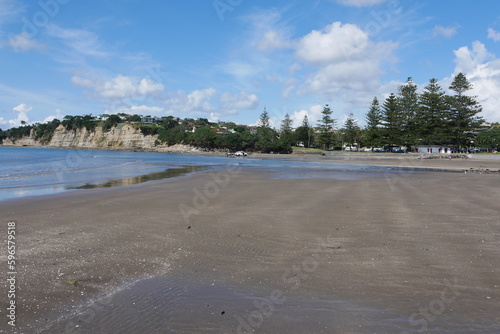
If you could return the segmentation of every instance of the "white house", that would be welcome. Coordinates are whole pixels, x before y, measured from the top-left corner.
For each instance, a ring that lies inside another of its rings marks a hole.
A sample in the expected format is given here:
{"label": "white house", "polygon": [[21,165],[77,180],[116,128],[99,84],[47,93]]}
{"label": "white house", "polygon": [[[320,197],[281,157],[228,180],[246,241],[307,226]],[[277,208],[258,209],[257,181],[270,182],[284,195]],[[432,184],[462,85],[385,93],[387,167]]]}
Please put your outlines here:
{"label": "white house", "polygon": [[418,153],[434,153],[451,154],[453,150],[452,147],[441,145],[420,145],[416,147],[418,151]]}

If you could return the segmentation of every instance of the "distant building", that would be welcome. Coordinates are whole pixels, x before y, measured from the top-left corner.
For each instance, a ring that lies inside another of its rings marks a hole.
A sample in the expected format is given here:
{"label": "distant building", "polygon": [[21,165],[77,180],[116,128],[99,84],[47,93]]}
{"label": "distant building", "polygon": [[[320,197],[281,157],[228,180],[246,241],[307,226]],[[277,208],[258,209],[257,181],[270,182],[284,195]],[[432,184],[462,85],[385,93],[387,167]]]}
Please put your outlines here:
{"label": "distant building", "polygon": [[452,147],[444,145],[420,145],[416,146],[417,153],[437,153],[450,154],[454,152],[455,151]]}
{"label": "distant building", "polygon": [[154,116],[144,116],[146,117],[142,117],[141,120],[142,123],[146,123],[153,124],[160,120],[161,120],[161,118]]}

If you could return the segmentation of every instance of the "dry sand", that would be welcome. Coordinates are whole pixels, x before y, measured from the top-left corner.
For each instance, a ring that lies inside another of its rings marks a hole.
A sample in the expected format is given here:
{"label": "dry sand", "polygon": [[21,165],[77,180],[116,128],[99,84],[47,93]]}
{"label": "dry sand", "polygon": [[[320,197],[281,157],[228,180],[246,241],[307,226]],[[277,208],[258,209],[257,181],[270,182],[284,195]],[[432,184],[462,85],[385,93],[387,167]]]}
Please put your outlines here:
{"label": "dry sand", "polygon": [[[189,304],[189,297],[181,298],[193,286],[229,287],[272,300],[273,306],[261,309],[233,300],[232,309],[191,313],[189,326],[164,315],[153,317],[140,329],[145,333],[192,332],[229,333],[245,332],[249,327],[257,332],[366,333],[414,332],[426,328],[431,332],[500,332],[500,221],[500,175],[496,173],[406,173],[354,181],[325,180],[276,180],[266,172],[232,171],[196,175],[126,187],[76,191],[63,194],[0,203],[3,221],[1,230],[6,234],[8,220],[17,222],[18,271],[17,280],[17,333],[97,332],[91,323],[98,315],[77,318],[78,306],[139,279],[158,277],[175,280],[182,288],[175,301],[179,310]],[[450,167],[450,161],[459,170],[500,168],[499,161],[396,160],[379,163],[397,166]],[[329,301],[345,302],[360,308],[359,316],[343,317],[338,304],[330,310],[323,305]],[[0,330],[12,332],[5,315],[7,304],[2,302]],[[112,323],[107,323],[107,333],[118,332]],[[356,163],[374,163],[374,159],[357,159]],[[8,293],[4,285],[0,294],[5,301]],[[217,293],[211,292],[212,305],[217,303]],[[1,261],[6,264],[6,250],[3,246]],[[162,327],[155,327],[154,321],[162,318]],[[394,317],[387,320],[376,311]],[[144,314],[133,321],[144,322]],[[122,328],[121,334],[136,331]]]}

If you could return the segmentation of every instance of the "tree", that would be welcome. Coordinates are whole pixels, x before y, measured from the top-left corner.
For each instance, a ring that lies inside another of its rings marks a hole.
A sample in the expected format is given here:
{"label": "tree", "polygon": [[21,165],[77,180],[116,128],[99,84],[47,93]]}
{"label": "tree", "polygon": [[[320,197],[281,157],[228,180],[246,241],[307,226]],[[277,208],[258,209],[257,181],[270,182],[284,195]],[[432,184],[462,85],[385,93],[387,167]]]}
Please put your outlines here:
{"label": "tree", "polygon": [[302,125],[295,130],[295,136],[296,140],[304,145],[304,147],[311,147],[311,138],[313,134],[313,129],[310,127],[307,115],[305,115],[303,120]]}
{"label": "tree", "polygon": [[400,114],[401,124],[400,132],[401,138],[401,145],[404,145],[408,147],[415,144],[416,132],[415,119],[418,109],[418,102],[419,97],[417,92],[418,88],[413,82],[411,76],[404,85],[399,86],[398,91],[398,100],[401,116]]}
{"label": "tree", "polygon": [[351,113],[346,120],[344,124],[344,126],[342,130],[343,136],[343,140],[345,144],[350,146],[350,147],[354,146],[355,142],[359,144],[360,134],[360,129],[352,113]]}
{"label": "tree", "polygon": [[333,142],[334,139],[333,128],[335,124],[335,120],[331,118],[332,111],[327,103],[324,108],[322,112],[322,117],[318,124],[317,128],[318,134],[318,141],[322,148],[328,150]]}
{"label": "tree", "polygon": [[264,128],[269,128],[270,126],[270,120],[269,115],[266,109],[265,107],[261,115],[260,116],[258,123],[258,126]]}
{"label": "tree", "polygon": [[474,139],[475,135],[481,125],[484,121],[482,117],[477,115],[483,110],[475,96],[468,96],[463,94],[473,88],[463,73],[459,73],[455,77],[449,89],[455,92],[455,95],[447,97],[449,108],[447,115],[448,126],[450,133],[450,141],[458,148],[464,148],[470,146]]}
{"label": "tree", "polygon": [[289,146],[290,148],[293,144],[294,146],[295,139],[295,135],[293,131],[293,127],[292,126],[293,122],[288,113],[287,113],[282,121],[280,131],[280,140],[283,142],[284,146]]}
{"label": "tree", "polygon": [[445,133],[446,129],[445,114],[447,106],[446,105],[446,94],[438,83],[437,79],[431,79],[420,96],[419,97],[419,107],[415,119],[415,126],[417,142],[422,144],[429,145],[437,144],[438,145],[446,143]]}
{"label": "tree", "polygon": [[141,122],[142,119],[140,115],[134,114],[136,115],[131,116],[126,120],[129,122]]}
{"label": "tree", "polygon": [[380,127],[382,120],[382,113],[380,105],[377,97],[374,97],[371,104],[370,108],[366,115],[366,125],[365,129],[366,139],[372,149],[380,145],[380,141],[382,136]]}
{"label": "tree", "polygon": [[112,127],[117,125],[121,120],[121,118],[117,115],[110,115],[108,119],[102,124],[102,128],[104,132],[109,131]]}
{"label": "tree", "polygon": [[400,106],[395,95],[392,92],[389,97],[385,99],[382,109],[382,127],[383,125],[382,135],[383,139],[382,142],[387,145],[395,145],[400,146],[403,144],[402,135],[403,121],[402,116],[400,112]]}
{"label": "tree", "polygon": [[287,135],[291,134],[293,130],[292,126],[293,122],[288,113],[287,113],[282,121],[280,131],[282,136],[283,135]]}
{"label": "tree", "polygon": [[477,137],[477,141],[479,146],[482,147],[499,150],[500,148],[500,128],[499,126],[495,126],[480,132]]}
{"label": "tree", "polygon": [[217,138],[217,134],[214,130],[209,128],[210,127],[201,127],[203,128],[198,128],[195,132],[191,134],[190,139],[191,143],[192,143],[197,146],[210,149],[215,147],[215,145]]}
{"label": "tree", "polygon": [[272,146],[272,142],[276,140],[278,136],[277,132],[270,128],[270,122],[269,115],[265,107],[263,112],[260,116],[258,123],[257,134],[257,139],[256,148],[264,153],[268,153],[273,151]]}

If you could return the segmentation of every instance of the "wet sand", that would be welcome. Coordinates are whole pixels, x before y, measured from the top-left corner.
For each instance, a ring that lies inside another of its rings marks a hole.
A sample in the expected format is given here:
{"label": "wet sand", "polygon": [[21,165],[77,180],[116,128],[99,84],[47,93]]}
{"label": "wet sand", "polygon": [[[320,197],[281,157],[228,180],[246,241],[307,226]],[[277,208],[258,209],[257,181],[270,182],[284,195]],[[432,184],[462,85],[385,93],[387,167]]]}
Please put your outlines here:
{"label": "wet sand", "polygon": [[[277,180],[266,172],[232,171],[208,173],[124,187],[86,190],[1,203],[4,236],[10,220],[17,222],[17,333],[90,333],[94,332],[202,333],[275,332],[304,333],[390,333],[415,332],[425,328],[432,333],[499,332],[500,294],[500,220],[500,177],[498,173],[454,173],[440,172],[392,174],[363,180]],[[482,162],[461,159],[459,168],[500,168],[497,161]],[[2,286],[1,330],[12,332],[6,321],[6,287]],[[423,167],[441,167],[449,161],[418,160]],[[4,246],[1,260],[6,263],[6,250]],[[398,158],[392,165],[403,166]]]}

